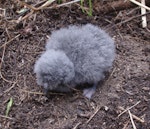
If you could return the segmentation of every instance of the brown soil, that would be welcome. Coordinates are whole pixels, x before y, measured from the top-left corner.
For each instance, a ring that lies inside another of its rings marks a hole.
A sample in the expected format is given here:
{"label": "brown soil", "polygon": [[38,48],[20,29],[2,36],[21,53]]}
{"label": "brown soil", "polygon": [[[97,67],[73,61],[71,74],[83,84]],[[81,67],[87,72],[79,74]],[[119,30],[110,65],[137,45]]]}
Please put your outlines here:
{"label": "brown soil", "polygon": [[[0,15],[0,58],[2,66],[0,71],[2,75],[0,78],[0,129],[132,129],[133,127],[128,111],[127,111],[121,115],[118,115],[128,108],[131,108],[130,111],[134,116],[133,120],[137,129],[150,129],[150,34],[148,29],[150,29],[150,16],[147,14],[148,25],[149,25],[147,29],[142,29],[141,24],[141,17],[136,18],[122,24],[117,24],[132,17],[140,14],[140,9],[134,8],[103,14],[99,13],[96,9],[91,18],[81,11],[81,9],[75,4],[71,6],[37,12],[33,15],[19,24],[12,21],[19,18],[19,16],[15,11],[21,9],[21,6],[15,2],[8,0],[0,2],[0,8],[6,9],[6,13],[4,17]],[[72,24],[85,24],[87,23],[91,23],[99,26],[107,31],[115,40],[117,56],[112,70],[110,74],[98,88],[91,101],[83,97],[81,92],[66,95],[60,94],[51,94],[49,98],[41,94],[42,92],[42,87],[37,86],[35,76],[33,72],[33,68],[35,61],[44,49],[46,40],[51,33],[51,31]],[[11,96],[13,100],[13,104],[9,113],[9,117],[5,117],[6,108]],[[0,14],[3,14],[3,10],[0,10]],[[8,41],[14,38],[10,43]],[[15,39],[14,37],[18,35]]]}

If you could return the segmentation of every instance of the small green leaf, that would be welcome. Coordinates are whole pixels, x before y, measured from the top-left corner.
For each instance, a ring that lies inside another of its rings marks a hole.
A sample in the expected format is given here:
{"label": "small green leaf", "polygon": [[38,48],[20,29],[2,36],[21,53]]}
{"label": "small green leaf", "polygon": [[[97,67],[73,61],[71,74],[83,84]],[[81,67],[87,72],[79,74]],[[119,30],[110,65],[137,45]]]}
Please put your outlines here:
{"label": "small green leaf", "polygon": [[7,117],[8,115],[10,110],[13,104],[13,101],[12,96],[7,104],[6,115]]}
{"label": "small green leaf", "polygon": [[24,8],[16,12],[19,14],[23,14],[29,10],[26,8]]}

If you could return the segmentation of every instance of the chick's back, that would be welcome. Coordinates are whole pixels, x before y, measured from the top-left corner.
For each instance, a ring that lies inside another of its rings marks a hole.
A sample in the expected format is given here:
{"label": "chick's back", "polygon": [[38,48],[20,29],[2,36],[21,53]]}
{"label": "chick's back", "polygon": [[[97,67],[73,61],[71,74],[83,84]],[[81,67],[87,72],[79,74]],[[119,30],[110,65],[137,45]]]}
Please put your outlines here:
{"label": "chick's back", "polygon": [[67,28],[63,28],[59,30],[54,31],[51,36],[47,43],[46,48],[46,50],[52,49],[57,50],[63,51],[68,57],[72,62],[74,65],[75,74],[75,78],[71,81],[76,84],[85,83],[95,83],[99,81],[104,78],[104,71],[107,71],[112,65],[112,63],[115,57],[115,49],[114,42],[108,34],[104,31],[98,27],[91,24],[86,24],[88,25],[78,26],[70,26]]}

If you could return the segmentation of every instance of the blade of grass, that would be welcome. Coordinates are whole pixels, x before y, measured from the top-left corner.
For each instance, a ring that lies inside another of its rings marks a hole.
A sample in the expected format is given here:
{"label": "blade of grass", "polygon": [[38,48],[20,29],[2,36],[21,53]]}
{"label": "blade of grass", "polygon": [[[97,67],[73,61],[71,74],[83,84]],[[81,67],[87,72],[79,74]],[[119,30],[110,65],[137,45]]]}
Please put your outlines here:
{"label": "blade of grass", "polygon": [[88,1],[89,7],[89,9],[88,10],[84,8],[84,0],[80,0],[80,2],[81,8],[83,13],[87,13],[89,15],[87,16],[92,16],[92,0],[90,0]]}
{"label": "blade of grass", "polygon": [[80,0],[80,2],[81,8],[83,13],[85,13],[85,11],[83,7],[83,4],[84,0]]}
{"label": "blade of grass", "polygon": [[92,0],[89,0],[89,8],[88,15],[91,16],[92,16]]}
{"label": "blade of grass", "polygon": [[62,0],[57,0],[57,3],[60,4],[62,3]]}
{"label": "blade of grass", "polygon": [[13,100],[12,97],[11,97],[7,105],[6,111],[6,115],[7,117],[13,104]]}

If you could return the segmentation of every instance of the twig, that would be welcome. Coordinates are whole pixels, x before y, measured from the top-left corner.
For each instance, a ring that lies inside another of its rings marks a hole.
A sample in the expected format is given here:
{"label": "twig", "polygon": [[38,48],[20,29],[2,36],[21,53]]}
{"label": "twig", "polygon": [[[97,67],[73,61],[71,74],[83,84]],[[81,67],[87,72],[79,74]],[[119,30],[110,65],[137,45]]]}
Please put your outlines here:
{"label": "twig", "polygon": [[140,14],[136,16],[134,16],[126,20],[116,24],[117,25],[125,23],[130,21],[136,18],[147,15],[148,14],[150,14],[150,11],[144,14]]}
{"label": "twig", "polygon": [[44,93],[38,92],[29,91],[22,89],[20,89],[21,91],[29,93],[29,94],[33,94],[44,95]]}
{"label": "twig", "polygon": [[72,129],[77,129],[77,127],[82,123],[80,122],[76,124]]}
{"label": "twig", "polygon": [[15,39],[21,35],[19,33],[18,35],[11,39],[7,42],[5,43],[1,46],[0,45],[0,50],[3,46],[3,52],[1,60],[0,69],[0,77],[5,81],[11,83],[15,83],[13,82],[8,80],[3,77],[1,69],[2,69],[2,64],[4,60],[5,51],[6,49],[6,45],[8,44]]}
{"label": "twig", "polygon": [[124,21],[123,21],[111,26],[112,27],[110,27],[105,30],[108,30],[119,25],[121,25],[130,21],[137,18],[145,15],[150,14],[150,10],[149,12],[144,13],[146,14],[142,14],[135,16],[134,16]]}
{"label": "twig", "polygon": [[12,86],[6,90],[1,94],[0,93],[0,97],[7,93],[13,88],[15,87],[13,86],[15,86],[17,82],[14,82]]}
{"label": "twig", "polygon": [[40,10],[43,9],[48,6],[56,0],[52,0],[50,1],[45,2],[42,6],[41,6],[36,9]]}
{"label": "twig", "polygon": [[4,81],[9,83],[13,83],[13,82],[6,79],[5,80],[5,76],[4,78],[0,69],[0,76]]}
{"label": "twig", "polygon": [[9,92],[12,88],[14,88],[17,82],[18,81],[14,82],[12,86],[6,90],[5,89],[4,94]]}
{"label": "twig", "polygon": [[110,79],[116,70],[116,68],[113,68],[113,69],[110,74],[108,78],[107,77],[107,81],[104,83],[108,84],[106,83],[109,82]]}
{"label": "twig", "polygon": [[[146,15],[142,16],[142,27],[145,28],[147,27],[147,23],[146,16],[144,16]],[[141,14],[144,14],[146,13],[146,9],[142,7],[141,8]],[[141,4],[145,5],[145,0],[141,0]]]}
{"label": "twig", "polygon": [[0,49],[11,42],[15,39],[19,37],[20,35],[19,33],[18,35],[11,39],[7,42],[5,43],[1,46],[0,45]]}
{"label": "twig", "polygon": [[35,11],[37,11],[37,7],[36,9],[35,7],[28,4],[23,1],[17,0],[19,3]]}
{"label": "twig", "polygon": [[27,18],[32,15],[35,11],[38,11],[43,9],[48,6],[53,2],[56,0],[47,1],[42,5],[41,6],[37,8],[26,3],[22,1],[18,0],[17,0],[18,2],[25,6],[26,6],[31,9],[31,12],[26,15],[22,18],[17,20],[17,23]]}
{"label": "twig", "polygon": [[0,116],[0,117],[13,120],[15,119],[7,116],[1,115]]}
{"label": "twig", "polygon": [[[22,89],[20,89],[21,91],[31,94],[44,95],[46,95],[44,93],[40,92],[35,92]],[[56,95],[64,95],[66,94],[58,93],[49,93],[47,94]]]}
{"label": "twig", "polygon": [[25,2],[18,0],[17,0],[18,2],[27,7],[33,10],[34,11],[38,11],[42,9],[43,9],[48,6],[53,2],[56,0],[50,0],[52,1],[49,0],[44,3],[44,4],[37,8],[33,6],[28,4]]}
{"label": "twig", "polygon": [[2,9],[3,13],[4,14],[0,14],[1,17],[5,17],[6,15],[6,9],[4,9],[0,8],[1,11]]}
{"label": "twig", "polygon": [[80,1],[82,0],[73,0],[73,1],[61,4],[56,6],[56,7],[60,7],[68,5],[79,2]]}
{"label": "twig", "polygon": [[124,125],[123,129],[127,129],[128,123],[129,125],[129,119]]}
{"label": "twig", "polygon": [[86,122],[86,124],[88,124],[98,112],[100,109],[100,107],[98,107],[94,113]]}
{"label": "twig", "polygon": [[137,129],[133,120],[132,114],[131,113],[129,109],[128,110],[128,111],[130,118],[133,128],[133,129]]}
{"label": "twig", "polygon": [[142,101],[138,101],[137,103],[132,106],[128,108],[118,115],[119,118],[122,114],[123,114],[137,105]]}
{"label": "twig", "polygon": [[10,40],[11,38],[11,37],[8,31],[8,28],[6,26],[5,31],[8,36]]}
{"label": "twig", "polygon": [[[143,123],[146,122],[142,119],[131,113],[133,118],[139,122]],[[122,107],[119,107],[120,110],[126,110]]]}
{"label": "twig", "polygon": [[132,113],[132,117],[136,120],[142,123],[146,122],[142,119],[133,114]]}
{"label": "twig", "polygon": [[79,2],[81,0],[73,0],[73,1],[65,3],[64,3],[50,7],[46,7],[45,9],[49,9],[58,8],[60,7],[69,5],[75,3]]}
{"label": "twig", "polygon": [[16,22],[18,23],[24,20],[30,16],[34,13],[33,9],[31,12],[26,15],[22,18],[18,18],[18,20]]}
{"label": "twig", "polygon": [[2,55],[1,59],[0,68],[0,77],[5,81],[10,83],[14,83],[8,80],[3,77],[1,69],[2,69],[2,66],[4,59],[5,52],[6,48],[6,44],[4,44],[3,48],[4,46]]}
{"label": "twig", "polygon": [[150,7],[147,6],[140,3],[135,0],[130,0],[131,2],[137,5],[146,9],[150,11]]}
{"label": "twig", "polygon": [[56,6],[48,7],[51,3],[55,1],[55,0],[48,1],[44,3],[44,4],[37,8],[33,6],[29,5],[26,3],[22,1],[18,0],[17,0],[18,2],[25,6],[26,6],[31,9],[31,12],[26,15],[22,18],[17,20],[17,23],[24,20],[30,16],[36,11],[39,11],[43,9],[48,9],[57,8],[71,4],[75,3],[80,1],[81,0],[76,0],[69,2],[61,4]]}

